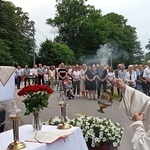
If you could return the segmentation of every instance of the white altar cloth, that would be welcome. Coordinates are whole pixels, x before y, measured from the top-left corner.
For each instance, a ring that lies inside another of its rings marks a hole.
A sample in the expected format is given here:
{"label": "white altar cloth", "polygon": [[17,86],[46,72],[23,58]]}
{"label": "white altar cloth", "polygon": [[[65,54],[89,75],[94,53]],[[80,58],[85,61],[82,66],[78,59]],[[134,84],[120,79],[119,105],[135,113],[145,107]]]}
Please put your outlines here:
{"label": "white altar cloth", "polygon": [[15,71],[15,67],[4,66],[0,66],[0,102],[12,100],[14,99],[15,82],[15,74],[14,76]]}
{"label": "white altar cloth", "polygon": [[[39,143],[33,142],[25,142],[26,139],[32,136],[37,132],[35,130],[34,132],[32,125],[24,125],[20,127],[19,128],[19,136],[20,140],[18,141],[24,142],[27,146],[26,150],[88,150],[87,146],[86,145],[85,141],[83,137],[81,129],[78,127],[73,127],[69,129],[63,131],[69,132],[73,132],[74,133],[70,135],[64,139],[59,139],[54,142],[50,144]],[[9,130],[2,133],[0,133],[0,150],[6,150],[9,144],[13,142],[13,131],[11,130]],[[54,131],[59,130],[59,131],[61,130],[57,129],[57,126],[53,126],[43,125],[41,131],[47,131],[52,130]]]}

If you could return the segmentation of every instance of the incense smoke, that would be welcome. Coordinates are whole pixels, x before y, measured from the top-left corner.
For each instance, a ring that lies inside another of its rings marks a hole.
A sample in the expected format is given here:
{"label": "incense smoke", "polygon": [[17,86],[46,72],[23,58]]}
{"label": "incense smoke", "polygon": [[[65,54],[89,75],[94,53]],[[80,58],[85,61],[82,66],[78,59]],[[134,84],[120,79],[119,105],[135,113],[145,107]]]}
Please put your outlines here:
{"label": "incense smoke", "polygon": [[[124,57],[128,58],[128,56],[127,52],[126,52],[123,50],[119,49],[117,45],[109,43],[106,44],[102,45],[101,45],[99,49],[97,51],[95,55],[93,54],[87,55],[81,58],[80,60],[88,65],[96,64],[111,65],[111,62],[113,65],[113,62],[119,58]],[[121,61],[120,63],[122,63]]]}

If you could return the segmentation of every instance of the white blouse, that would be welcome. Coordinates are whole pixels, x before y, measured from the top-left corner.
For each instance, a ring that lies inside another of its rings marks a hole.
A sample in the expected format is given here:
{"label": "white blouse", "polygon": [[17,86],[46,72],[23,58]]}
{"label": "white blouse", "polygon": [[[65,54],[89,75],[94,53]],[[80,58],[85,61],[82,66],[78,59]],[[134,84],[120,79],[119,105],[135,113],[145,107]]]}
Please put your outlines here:
{"label": "white blouse", "polygon": [[115,73],[113,72],[108,72],[108,77],[106,78],[110,80],[108,81],[112,81],[115,77]]}
{"label": "white blouse", "polygon": [[80,81],[80,71],[73,71],[73,81]]}
{"label": "white blouse", "polygon": [[49,70],[50,75],[50,79],[51,78],[55,79],[55,70]]}

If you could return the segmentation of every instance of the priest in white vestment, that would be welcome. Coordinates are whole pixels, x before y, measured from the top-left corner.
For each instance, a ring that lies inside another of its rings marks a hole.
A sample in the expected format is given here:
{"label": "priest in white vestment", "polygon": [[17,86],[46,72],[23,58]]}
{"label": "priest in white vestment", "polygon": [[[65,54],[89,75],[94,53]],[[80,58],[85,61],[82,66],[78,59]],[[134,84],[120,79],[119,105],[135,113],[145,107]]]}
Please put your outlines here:
{"label": "priest in white vestment", "polygon": [[141,92],[134,89],[124,84],[124,82],[120,79],[116,79],[115,78],[114,83],[117,87],[121,89],[123,96],[122,105],[124,105],[126,110],[126,114],[128,115],[129,119],[134,121],[134,123],[129,127],[133,130],[132,145],[132,149],[135,150],[150,150],[150,97],[146,95]]}

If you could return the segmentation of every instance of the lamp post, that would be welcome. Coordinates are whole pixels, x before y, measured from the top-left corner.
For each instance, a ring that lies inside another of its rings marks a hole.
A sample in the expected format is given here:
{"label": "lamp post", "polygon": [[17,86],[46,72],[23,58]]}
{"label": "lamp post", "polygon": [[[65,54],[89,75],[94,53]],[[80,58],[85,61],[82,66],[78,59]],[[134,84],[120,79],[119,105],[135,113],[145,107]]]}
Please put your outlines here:
{"label": "lamp post", "polygon": [[33,21],[29,22],[31,23],[31,27],[32,35],[32,43],[33,57],[33,66],[34,66],[36,62],[35,61],[35,50],[36,46],[35,43],[35,31],[36,31],[34,26],[35,24],[35,22]]}

